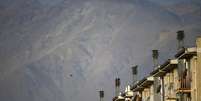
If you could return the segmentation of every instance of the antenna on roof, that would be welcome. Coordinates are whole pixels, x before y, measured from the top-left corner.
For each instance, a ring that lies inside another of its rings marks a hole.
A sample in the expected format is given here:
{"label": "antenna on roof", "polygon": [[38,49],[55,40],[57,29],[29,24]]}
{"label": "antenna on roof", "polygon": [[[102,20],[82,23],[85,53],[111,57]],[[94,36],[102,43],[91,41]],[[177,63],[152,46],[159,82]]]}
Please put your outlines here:
{"label": "antenna on roof", "polygon": [[184,41],[185,35],[183,30],[179,30],[178,32],[177,30],[177,35],[178,45],[178,49],[180,49],[184,47]]}
{"label": "antenna on roof", "polygon": [[158,67],[158,58],[159,54],[158,50],[152,50],[152,55],[154,67],[154,69],[157,69]]}

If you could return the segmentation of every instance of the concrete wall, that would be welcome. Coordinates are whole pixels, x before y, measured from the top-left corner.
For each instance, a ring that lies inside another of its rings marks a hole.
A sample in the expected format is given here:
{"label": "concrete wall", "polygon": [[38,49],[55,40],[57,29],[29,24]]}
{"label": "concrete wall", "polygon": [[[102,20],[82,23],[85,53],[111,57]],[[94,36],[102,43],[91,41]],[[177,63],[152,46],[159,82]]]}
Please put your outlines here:
{"label": "concrete wall", "polygon": [[196,98],[197,98],[196,95],[197,94],[196,91],[197,88],[196,85],[197,78],[196,80],[196,75],[197,71],[196,73],[196,68],[197,64],[196,66],[197,62],[197,56],[193,56],[193,57],[190,61],[191,69],[192,73],[192,77],[191,88],[191,93],[192,101],[197,101]]}
{"label": "concrete wall", "polygon": [[196,42],[197,46],[197,60],[196,73],[196,77],[195,81],[196,79],[196,85],[197,89],[196,93],[197,92],[196,96],[197,96],[195,100],[196,101],[201,101],[201,76],[200,78],[201,74],[201,37],[199,38],[198,38]]}
{"label": "concrete wall", "polygon": [[157,93],[157,89],[161,82],[159,78],[157,77],[155,77],[154,80],[154,86],[153,84],[154,88],[153,87],[154,91],[154,101],[161,101],[161,94],[159,93]]}
{"label": "concrete wall", "polygon": [[[164,80],[165,92],[165,101],[176,101],[174,100],[169,100],[166,98],[176,98],[176,92],[175,92],[178,86],[178,72],[176,67],[175,69],[174,69],[169,73],[168,73],[164,76]],[[169,88],[171,85],[171,89]]]}
{"label": "concrete wall", "polygon": [[154,101],[154,85],[151,85],[150,90],[151,94],[150,92],[150,101]]}
{"label": "concrete wall", "polygon": [[[151,89],[149,88],[145,88],[142,93],[142,99],[143,101],[147,101],[148,97],[150,99],[151,95]],[[149,100],[149,101],[153,101],[153,100]]]}

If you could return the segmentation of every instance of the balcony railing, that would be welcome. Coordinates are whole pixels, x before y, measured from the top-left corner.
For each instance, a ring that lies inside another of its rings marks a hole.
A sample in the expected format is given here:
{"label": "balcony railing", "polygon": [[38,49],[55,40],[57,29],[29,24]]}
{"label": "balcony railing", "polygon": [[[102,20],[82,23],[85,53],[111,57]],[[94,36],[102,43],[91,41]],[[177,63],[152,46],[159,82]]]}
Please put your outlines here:
{"label": "balcony railing", "polygon": [[189,77],[184,77],[186,78],[182,78],[178,81],[179,85],[178,83],[177,93],[190,93],[191,91],[191,81]]}

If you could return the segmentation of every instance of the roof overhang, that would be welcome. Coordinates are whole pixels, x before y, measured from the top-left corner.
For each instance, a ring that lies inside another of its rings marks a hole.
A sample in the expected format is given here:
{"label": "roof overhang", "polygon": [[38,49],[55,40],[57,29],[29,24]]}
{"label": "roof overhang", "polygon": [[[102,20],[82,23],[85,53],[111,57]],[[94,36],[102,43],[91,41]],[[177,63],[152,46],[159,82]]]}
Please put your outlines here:
{"label": "roof overhang", "polygon": [[168,72],[172,70],[177,67],[178,61],[179,60],[175,59],[170,60],[169,58],[169,60],[165,62],[165,63],[160,66],[161,67],[151,73],[152,76],[155,77],[162,77],[163,76]]}
{"label": "roof overhang", "polygon": [[125,98],[130,98],[134,96],[134,92],[132,91],[128,91],[126,92],[125,93]]}
{"label": "roof overhang", "polygon": [[174,56],[179,59],[189,58],[195,55],[196,55],[197,51],[197,48],[195,47],[191,47],[193,48],[184,48],[178,51],[178,53]]}
{"label": "roof overhang", "polygon": [[136,91],[143,91],[144,87],[141,87],[139,86],[134,89],[133,88],[134,93]]}
{"label": "roof overhang", "polygon": [[131,90],[136,91],[141,91],[145,88],[144,87],[140,87],[140,86],[146,79],[146,77],[143,78],[143,79],[138,82],[136,82],[138,83],[134,85],[131,89]]}
{"label": "roof overhang", "polygon": [[149,76],[151,77],[147,77],[147,78],[141,85],[141,86],[146,88],[153,84],[154,80],[153,76]]}
{"label": "roof overhang", "polygon": [[114,101],[125,101],[125,98],[121,96],[116,96],[118,97],[114,97],[113,100]]}
{"label": "roof overhang", "polygon": [[178,60],[176,59],[171,59],[173,60],[169,60],[167,64],[165,65],[164,66],[161,70],[167,72],[171,71],[172,70],[177,67],[178,63]]}
{"label": "roof overhang", "polygon": [[136,87],[135,85],[135,89],[134,87],[133,91],[140,91],[144,90],[144,89],[149,87],[153,84],[154,80],[154,77],[152,76],[148,76],[150,77],[145,78],[138,83]]}

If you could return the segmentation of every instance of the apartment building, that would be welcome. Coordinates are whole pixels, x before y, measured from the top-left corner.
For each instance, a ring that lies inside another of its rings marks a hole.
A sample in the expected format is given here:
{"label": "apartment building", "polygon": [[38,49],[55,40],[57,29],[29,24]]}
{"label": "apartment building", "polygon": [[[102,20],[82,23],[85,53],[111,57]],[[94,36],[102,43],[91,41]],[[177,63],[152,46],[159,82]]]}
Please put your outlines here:
{"label": "apartment building", "polygon": [[152,75],[155,77],[159,77],[161,82],[161,86],[159,90],[159,91],[161,95],[161,100],[164,101],[173,101],[177,100],[176,97],[175,89],[177,88],[177,84],[176,82],[178,81],[177,68],[176,70],[178,62],[177,58],[172,60],[168,60],[157,69],[150,73]]}
{"label": "apartment building", "polygon": [[154,94],[153,89],[154,85],[152,84],[154,84],[154,80],[153,76],[150,76],[146,77],[140,81],[135,85],[133,87],[131,90],[134,92],[136,92],[135,98],[133,98],[137,100],[135,101],[154,101],[154,96],[153,92]]}
{"label": "apartment building", "polygon": [[[152,71],[149,75],[133,85],[130,89],[130,87],[126,88],[125,92],[124,92],[114,100],[112,101],[201,101],[201,37],[197,38],[195,47],[187,48],[180,48],[173,59],[169,59],[159,66]],[[160,96],[160,99],[155,99],[156,94]],[[158,82],[158,86],[154,85],[156,81]]]}

